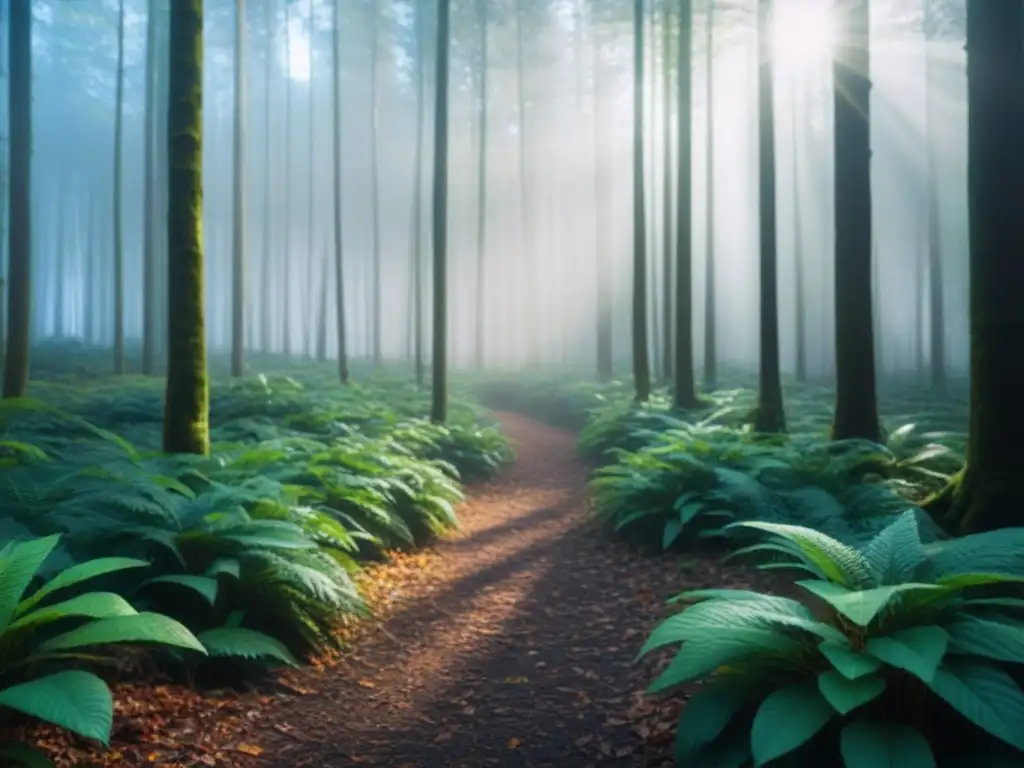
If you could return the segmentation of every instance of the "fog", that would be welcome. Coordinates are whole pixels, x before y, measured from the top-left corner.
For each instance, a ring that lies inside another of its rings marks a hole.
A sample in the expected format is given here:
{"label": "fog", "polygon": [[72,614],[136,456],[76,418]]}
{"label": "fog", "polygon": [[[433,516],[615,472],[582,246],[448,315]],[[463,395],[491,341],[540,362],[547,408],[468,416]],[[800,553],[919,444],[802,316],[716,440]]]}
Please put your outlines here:
{"label": "fog", "polygon": [[[463,0],[453,3],[450,109],[449,354],[453,367],[473,365],[477,326],[482,324],[485,365],[565,364],[596,365],[597,261],[607,257],[613,274],[615,356],[625,370],[629,355],[632,278],[632,4],[623,0]],[[339,98],[346,308],[349,354],[399,362],[412,356],[415,259],[423,266],[423,342],[429,346],[430,204],[434,2],[421,1],[419,37],[413,0],[344,0],[340,7],[341,92],[332,94],[332,3],[327,0],[248,0],[245,5],[246,348],[333,357],[337,348],[333,283],[333,99]],[[879,364],[888,374],[922,370],[931,359],[928,248],[940,248],[945,361],[951,374],[967,370],[966,109],[963,29],[952,20],[925,34],[923,0],[873,0],[871,38],[873,188]],[[33,48],[34,94],[32,334],[110,345],[115,333],[114,194],[118,64],[118,1],[36,0]],[[695,359],[705,359],[708,259],[713,259],[713,335],[717,360],[747,365],[757,362],[758,215],[755,2],[693,0],[693,209]],[[828,376],[833,368],[832,83],[826,0],[777,0],[774,38],[780,325],[783,371],[796,372],[800,304],[808,376]],[[124,0],[123,128],[124,335],[130,344],[143,336],[147,129],[153,131],[154,276],[150,314],[161,329],[167,312],[161,272],[165,267],[164,176],[167,46],[166,1]],[[207,334],[212,351],[231,347],[235,1],[206,0],[204,153]],[[645,139],[648,225],[651,353],[659,370],[664,342],[666,209],[664,171],[674,172],[674,124],[665,140],[665,110],[675,122],[675,1],[666,56],[662,4],[655,1],[646,41]],[[422,173],[416,174],[418,73],[423,72]],[[147,123],[147,51],[153,52],[154,121]],[[938,195],[938,228],[929,232],[929,191]],[[534,313],[539,343],[531,354],[528,315]],[[483,190],[479,164],[481,138],[487,143]],[[482,61],[481,22],[486,24],[487,61]],[[486,109],[480,96],[480,76],[486,71]],[[479,249],[482,192],[485,247]]]}

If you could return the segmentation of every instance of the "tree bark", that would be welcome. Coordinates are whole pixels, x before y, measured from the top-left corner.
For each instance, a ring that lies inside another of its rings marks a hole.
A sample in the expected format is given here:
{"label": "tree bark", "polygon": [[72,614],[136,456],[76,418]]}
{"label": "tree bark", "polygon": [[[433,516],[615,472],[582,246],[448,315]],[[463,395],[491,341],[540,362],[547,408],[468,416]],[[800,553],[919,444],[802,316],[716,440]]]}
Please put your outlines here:
{"label": "tree bark", "polygon": [[125,15],[124,0],[120,0],[118,14],[117,47],[117,67],[115,105],[113,210],[114,262],[114,372],[122,375],[125,371],[124,328],[124,257],[123,252],[122,189],[123,177],[122,166],[123,106],[124,80],[124,35]]}
{"label": "tree bark", "polygon": [[373,261],[372,294],[372,353],[374,367],[380,367],[383,362],[382,337],[382,271],[380,239],[379,168],[379,159],[377,133],[378,129],[378,59],[380,11],[379,0],[373,0],[372,5],[373,16],[370,49],[370,71],[371,115],[370,138],[371,170],[372,257]]}
{"label": "tree bark", "polygon": [[156,232],[156,214],[154,188],[156,183],[155,164],[156,87],[156,35],[157,29],[156,0],[147,0],[147,11],[144,135],[143,212],[142,310],[143,320],[142,374],[154,375],[156,367],[156,310],[154,299],[156,288],[155,250]]}
{"label": "tree bark", "polygon": [[332,141],[333,163],[333,208],[336,323],[339,377],[342,384],[347,385],[349,381],[348,354],[346,336],[347,332],[343,248],[343,225],[341,117],[341,102],[340,5],[343,0],[334,0],[332,8]]}
{"label": "tree bark", "polygon": [[778,330],[776,192],[774,92],[772,57],[768,51],[773,11],[773,0],[759,0],[758,7],[759,18],[758,41],[759,48],[758,75],[759,97],[759,150],[760,336],[759,393],[754,429],[760,433],[780,433],[786,430],[780,374],[780,360]]}
{"label": "tree bark", "polygon": [[1024,70],[1024,49],[1021,45],[1024,11],[1020,3],[971,2],[967,4],[968,182],[970,273],[971,399],[965,468],[948,487],[925,505],[948,532],[959,535],[1020,525],[1020,511],[1024,506],[1024,457],[1018,444],[1024,427],[1024,412],[1019,393],[1024,368],[1017,350],[1024,333],[1024,265],[1024,219],[1020,215],[1020,201],[1024,196],[1024,155],[1018,149],[1024,125],[1024,92],[1020,87],[1020,72]]}
{"label": "tree bark", "polygon": [[232,320],[231,343],[231,376],[240,377],[244,372],[245,319],[245,208],[246,204],[245,183],[245,146],[246,136],[244,111],[246,106],[245,89],[245,0],[236,0],[235,13],[234,107],[233,154],[232,269]]}
{"label": "tree bark", "polygon": [[477,192],[478,196],[477,221],[477,312],[475,334],[474,357],[476,368],[483,368],[485,352],[485,311],[487,224],[487,181],[488,79],[489,52],[488,47],[488,18],[486,0],[477,0],[477,13],[480,30],[480,53],[481,59],[478,85],[479,89],[479,139],[477,173]]}
{"label": "tree bark", "polygon": [[600,380],[609,380],[613,375],[613,318],[611,277],[612,267],[609,249],[604,241],[605,213],[605,188],[603,166],[603,134],[600,128],[605,116],[602,82],[601,47],[598,24],[592,17],[593,52],[594,110],[593,133],[594,149],[593,155],[594,173],[597,296],[597,372]]}
{"label": "tree bark", "polygon": [[646,230],[644,170],[644,101],[643,97],[644,77],[644,0],[634,0],[634,75],[633,90],[633,271],[632,326],[632,350],[635,393],[637,402],[646,402],[650,395],[650,368],[648,344],[647,311]]}
{"label": "tree bark", "polygon": [[207,454],[209,450],[209,399],[206,365],[203,271],[204,264],[201,222],[203,202],[202,145],[203,1],[199,0],[175,0],[170,11],[170,65],[168,133],[168,362],[163,437],[163,450],[169,453]]}
{"label": "tree bark", "polygon": [[432,361],[432,401],[431,420],[436,423],[445,423],[447,415],[447,288],[448,122],[448,98],[450,31],[450,0],[438,0],[438,20],[436,62],[433,203],[433,338]]}
{"label": "tree bark", "polygon": [[872,225],[871,194],[869,5],[867,0],[855,0],[845,4],[839,13],[841,31],[833,65],[835,125],[835,306],[836,328],[836,405],[832,433],[833,439],[861,438],[877,442],[881,439],[877,407],[872,319]]}
{"label": "tree bark", "polygon": [[707,390],[715,389],[717,380],[716,301],[715,258],[715,184],[714,99],[714,32],[716,0],[707,0],[706,27],[706,91],[707,97],[705,122],[706,192],[706,253],[705,286],[703,371],[704,385]]}

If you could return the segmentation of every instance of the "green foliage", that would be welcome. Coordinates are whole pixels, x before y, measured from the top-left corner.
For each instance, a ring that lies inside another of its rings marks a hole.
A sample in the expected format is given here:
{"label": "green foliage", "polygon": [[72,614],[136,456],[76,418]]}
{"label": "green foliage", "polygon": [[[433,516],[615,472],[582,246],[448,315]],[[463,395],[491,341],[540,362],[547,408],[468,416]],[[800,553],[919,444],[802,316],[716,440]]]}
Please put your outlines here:
{"label": "green foliage", "polygon": [[810,528],[770,523],[739,523],[737,528],[770,534],[764,543],[792,567],[806,571],[812,578],[795,582],[801,593],[790,598],[739,590],[707,590],[683,593],[673,600],[690,605],[655,628],[640,654],[682,643],[675,657],[650,687],[653,692],[669,691],[700,679],[706,683],[688,702],[677,726],[676,761],[678,766],[735,765],[823,764],[862,768],[879,765],[935,766],[935,754],[953,744],[978,766],[1008,751],[1024,758],[1024,694],[1006,665],[1024,663],[1024,599],[990,596],[990,591],[1024,580],[1024,528],[928,544],[922,543],[914,510],[899,515],[863,548],[853,548]]}
{"label": "green foliage", "polygon": [[[133,571],[147,566],[147,562],[117,556],[81,562],[38,584],[37,574],[58,543],[58,536],[49,537],[9,543],[0,550],[0,707],[52,723],[105,744],[109,738],[113,714],[113,700],[105,682],[89,671],[61,668],[70,661],[102,659],[111,646],[143,644],[172,647],[205,654],[205,647],[184,625],[160,613],[140,612],[120,595],[108,591],[80,592],[69,598],[62,596],[87,581],[112,574]],[[22,744],[0,744],[0,756],[8,763],[32,766],[48,764],[44,757]]]}

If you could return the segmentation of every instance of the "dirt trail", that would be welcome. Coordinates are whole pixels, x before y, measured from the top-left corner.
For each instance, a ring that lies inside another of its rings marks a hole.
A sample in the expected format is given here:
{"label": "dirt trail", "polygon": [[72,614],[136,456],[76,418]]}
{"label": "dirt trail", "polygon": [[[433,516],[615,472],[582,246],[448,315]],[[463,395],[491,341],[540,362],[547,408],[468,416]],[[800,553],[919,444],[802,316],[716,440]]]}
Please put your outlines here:
{"label": "dirt trail", "polygon": [[498,414],[518,453],[518,460],[489,484],[476,488],[460,511],[463,531],[381,576],[389,591],[385,620],[364,632],[336,665],[324,670],[301,670],[285,678],[295,692],[283,694],[254,724],[243,740],[262,746],[261,766],[331,768],[354,765],[406,768],[627,765],[661,765],[670,713],[655,709],[639,695],[652,671],[631,663],[646,634],[662,612],[662,600],[684,586],[723,580],[714,562],[705,561],[681,574],[678,562],[633,555],[591,530],[585,518],[587,469],[577,456],[572,435],[518,415]]}

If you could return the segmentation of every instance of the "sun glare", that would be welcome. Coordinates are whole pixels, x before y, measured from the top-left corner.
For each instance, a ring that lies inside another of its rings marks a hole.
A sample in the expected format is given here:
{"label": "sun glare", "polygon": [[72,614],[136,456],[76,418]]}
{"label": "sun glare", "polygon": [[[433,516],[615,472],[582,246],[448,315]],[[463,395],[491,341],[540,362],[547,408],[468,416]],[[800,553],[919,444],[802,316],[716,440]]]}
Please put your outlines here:
{"label": "sun glare", "polygon": [[824,0],[785,0],[775,5],[772,41],[773,58],[781,68],[796,69],[819,67],[831,56],[834,36],[833,21],[829,3]]}

